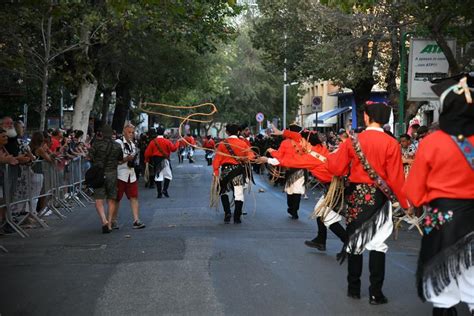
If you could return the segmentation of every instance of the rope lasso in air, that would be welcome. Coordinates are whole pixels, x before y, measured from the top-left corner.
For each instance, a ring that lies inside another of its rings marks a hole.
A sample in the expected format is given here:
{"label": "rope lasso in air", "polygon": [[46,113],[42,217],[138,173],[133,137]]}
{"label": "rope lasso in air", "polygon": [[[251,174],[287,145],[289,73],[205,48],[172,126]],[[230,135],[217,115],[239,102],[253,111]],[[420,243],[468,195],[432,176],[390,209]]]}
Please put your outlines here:
{"label": "rope lasso in air", "polygon": [[[160,103],[148,102],[140,102],[139,106],[139,110],[145,113],[153,115],[160,115],[171,118],[176,118],[181,120],[178,130],[179,139],[182,139],[187,145],[197,149],[208,150],[216,152],[216,148],[205,148],[196,144],[192,144],[183,137],[182,128],[184,124],[188,122],[205,123],[209,123],[213,121],[212,116],[218,112],[216,105],[209,102],[196,105],[185,106],[179,105],[172,105]],[[211,110],[210,112],[197,112],[184,116],[177,115],[145,109],[144,107],[159,107],[167,109],[182,110],[191,110],[209,106]],[[233,155],[229,153],[219,152],[220,155],[233,158],[244,166],[246,178],[251,179],[251,171],[250,163],[254,162],[256,158],[250,159],[246,156],[241,156]],[[214,176],[211,186],[211,191],[210,206],[217,206],[219,202],[219,198],[218,198],[220,190],[218,178]],[[248,152],[249,148],[234,145],[235,147]],[[259,156],[251,146],[249,151],[252,151],[255,158]],[[250,192],[250,180],[249,182],[249,194]]]}

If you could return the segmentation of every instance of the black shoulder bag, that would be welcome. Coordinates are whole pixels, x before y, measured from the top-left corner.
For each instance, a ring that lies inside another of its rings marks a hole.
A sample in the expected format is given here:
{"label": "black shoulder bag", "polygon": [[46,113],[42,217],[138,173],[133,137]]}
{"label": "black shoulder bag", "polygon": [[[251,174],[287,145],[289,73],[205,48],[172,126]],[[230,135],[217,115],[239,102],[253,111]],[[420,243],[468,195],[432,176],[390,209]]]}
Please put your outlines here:
{"label": "black shoulder bag", "polygon": [[105,166],[104,166],[107,158],[110,154],[111,147],[111,143],[110,142],[107,146],[106,153],[103,160],[101,166],[100,164],[94,163],[92,167],[87,170],[85,174],[85,184],[89,187],[94,189],[99,188],[103,186],[105,182]]}

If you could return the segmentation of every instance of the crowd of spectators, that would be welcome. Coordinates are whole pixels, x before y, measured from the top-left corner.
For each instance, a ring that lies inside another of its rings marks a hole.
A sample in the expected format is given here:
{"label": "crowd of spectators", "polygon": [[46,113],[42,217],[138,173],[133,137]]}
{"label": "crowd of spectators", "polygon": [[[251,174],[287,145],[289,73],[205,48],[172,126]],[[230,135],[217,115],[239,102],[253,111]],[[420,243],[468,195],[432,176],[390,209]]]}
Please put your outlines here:
{"label": "crowd of spectators", "polygon": [[[0,172],[0,206],[5,203],[4,194],[7,185],[13,201],[19,201],[27,198],[28,193],[34,197],[43,193],[45,184],[42,167],[44,162],[48,163],[62,171],[67,170],[70,161],[78,156],[86,157],[90,146],[90,137],[84,137],[84,133],[79,130],[74,130],[63,131],[59,129],[52,129],[42,132],[34,132],[30,135],[25,134],[23,121],[14,121],[11,117],[7,116],[0,119],[0,163],[2,167]],[[46,209],[48,199],[43,197],[38,199],[33,199],[31,209],[40,214],[49,215]],[[12,206],[13,219],[18,221],[22,216],[27,215],[29,210],[26,203],[20,203]],[[12,228],[5,224],[5,206],[0,211],[0,234],[12,232]],[[27,219],[23,224],[29,226],[35,223]],[[8,177],[5,176],[5,165],[9,165],[8,172]]]}

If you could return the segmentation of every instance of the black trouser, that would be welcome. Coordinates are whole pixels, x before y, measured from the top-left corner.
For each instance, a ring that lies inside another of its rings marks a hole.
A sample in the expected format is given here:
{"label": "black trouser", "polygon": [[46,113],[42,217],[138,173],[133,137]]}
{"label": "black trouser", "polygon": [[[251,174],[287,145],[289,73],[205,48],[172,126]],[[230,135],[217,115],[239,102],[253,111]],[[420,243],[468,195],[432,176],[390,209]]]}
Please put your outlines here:
{"label": "black trouser", "polygon": [[254,163],[253,165],[252,163],[253,171],[256,174],[260,174],[261,166],[260,164]]}
{"label": "black trouser", "polygon": [[[318,232],[317,236],[313,241],[326,245],[327,235],[327,228],[324,223],[320,216],[317,219]],[[341,241],[343,243],[345,243],[347,239],[347,234],[345,230],[342,225],[338,222],[337,222],[330,225],[329,228]]]}
{"label": "black trouser", "polygon": [[301,198],[301,194],[287,194],[287,199],[288,213],[293,216],[298,215],[298,211],[299,209]]}
{"label": "black trouser", "polygon": [[223,194],[219,197],[221,197],[221,201],[223,206],[224,212],[226,214],[230,214],[231,212],[231,210],[229,198],[227,194]]}
{"label": "black trouser", "polygon": [[[369,263],[370,281],[369,292],[370,296],[378,297],[383,296],[382,290],[385,273],[385,253],[376,251],[370,251],[369,256]],[[348,282],[348,291],[353,294],[360,294],[361,283],[360,278],[362,273],[363,263],[363,257],[361,253],[360,255],[348,254],[348,274],[347,278]]]}

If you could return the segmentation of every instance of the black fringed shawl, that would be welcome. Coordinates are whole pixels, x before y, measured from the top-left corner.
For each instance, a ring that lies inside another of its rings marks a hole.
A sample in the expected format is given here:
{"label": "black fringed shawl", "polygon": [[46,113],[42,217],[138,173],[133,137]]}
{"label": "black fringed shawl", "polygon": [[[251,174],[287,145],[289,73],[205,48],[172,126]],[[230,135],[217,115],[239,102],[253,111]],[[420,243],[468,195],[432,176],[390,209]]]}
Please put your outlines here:
{"label": "black fringed shawl", "polygon": [[[447,222],[438,229],[435,228],[423,236],[418,263],[417,274],[417,287],[420,298],[424,301],[434,295],[439,295],[450,283],[458,278],[463,272],[474,265],[474,199],[467,200],[443,199],[434,200],[430,202],[430,207],[444,212],[453,211],[452,220]],[[428,291],[428,285],[430,282],[432,286],[432,291]]]}
{"label": "black fringed shawl", "polygon": [[305,174],[304,169],[287,168],[285,172],[285,188],[288,188],[293,184],[299,179],[302,177],[305,177]]}
{"label": "black fringed shawl", "polygon": [[[347,213],[346,215],[348,222],[346,230],[348,237],[347,241],[343,246],[342,250],[338,257],[341,264],[344,260],[347,253],[355,254],[360,250],[364,249],[366,244],[370,242],[378,231],[387,221],[391,220],[388,200],[384,193],[373,185],[365,184],[359,184],[351,183],[345,191],[347,207]],[[365,200],[367,189],[371,185],[376,191],[370,194],[370,199]],[[358,195],[362,198],[357,198]]]}

